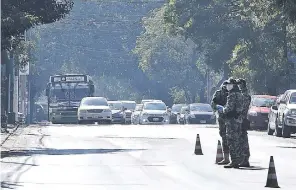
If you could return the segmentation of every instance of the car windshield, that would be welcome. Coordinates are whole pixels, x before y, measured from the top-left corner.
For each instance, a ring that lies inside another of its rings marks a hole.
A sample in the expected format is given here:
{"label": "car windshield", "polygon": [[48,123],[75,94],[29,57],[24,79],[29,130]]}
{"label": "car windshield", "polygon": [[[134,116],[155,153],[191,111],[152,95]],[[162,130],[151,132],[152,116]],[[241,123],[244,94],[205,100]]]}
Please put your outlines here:
{"label": "car windshield", "polygon": [[123,102],[122,104],[124,108],[127,108],[127,110],[134,110],[136,106],[136,103],[130,102]]}
{"label": "car windshield", "polygon": [[176,104],[172,106],[172,112],[180,112],[182,107],[185,105],[182,104]]}
{"label": "car windshield", "polygon": [[292,93],[289,101],[290,104],[296,104],[296,93]]}
{"label": "car windshield", "polygon": [[106,100],[107,99],[101,98],[87,98],[85,99],[84,99],[81,101],[81,105],[92,106],[108,106],[108,104]]}
{"label": "car windshield", "polygon": [[143,107],[143,105],[136,105],[135,111],[142,111]]}
{"label": "car windshield", "polygon": [[194,111],[207,112],[211,112],[213,111],[210,105],[206,104],[198,104],[196,105],[190,105],[190,111]]}
{"label": "car windshield", "polygon": [[123,107],[121,102],[111,102],[113,103],[108,103],[110,107],[111,110],[121,110],[122,108]]}
{"label": "car windshield", "polygon": [[269,98],[255,97],[252,102],[252,106],[261,107],[271,107],[273,104],[274,106],[274,104],[276,100],[275,98]]}
{"label": "car windshield", "polygon": [[160,103],[155,102],[151,103],[147,103],[144,105],[144,109],[147,110],[165,110],[167,109],[165,104],[164,103]]}

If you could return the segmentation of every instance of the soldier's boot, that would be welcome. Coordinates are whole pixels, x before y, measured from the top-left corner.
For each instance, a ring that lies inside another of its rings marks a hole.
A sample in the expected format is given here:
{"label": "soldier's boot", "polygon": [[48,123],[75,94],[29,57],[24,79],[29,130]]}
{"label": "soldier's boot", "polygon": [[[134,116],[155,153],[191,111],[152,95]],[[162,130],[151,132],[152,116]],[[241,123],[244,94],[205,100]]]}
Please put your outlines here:
{"label": "soldier's boot", "polygon": [[224,166],[224,168],[239,168],[240,167],[238,163],[234,163],[232,162]]}
{"label": "soldier's boot", "polygon": [[224,157],[224,159],[222,161],[218,162],[218,165],[226,165],[230,163],[230,157],[229,153],[223,153]]}
{"label": "soldier's boot", "polygon": [[244,157],[244,158],[240,164],[238,165],[241,167],[250,167],[250,165],[248,157]]}

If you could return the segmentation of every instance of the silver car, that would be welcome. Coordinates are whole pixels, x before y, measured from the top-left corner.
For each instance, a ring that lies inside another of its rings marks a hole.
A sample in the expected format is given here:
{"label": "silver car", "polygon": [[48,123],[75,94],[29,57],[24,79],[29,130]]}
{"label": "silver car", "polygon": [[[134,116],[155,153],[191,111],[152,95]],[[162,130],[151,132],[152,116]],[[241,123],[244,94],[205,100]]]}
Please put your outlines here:
{"label": "silver car", "polygon": [[110,124],[112,120],[112,113],[110,108],[107,102],[107,99],[103,97],[86,97],[81,100],[81,101],[80,105],[78,109],[78,123],[82,124],[85,123],[90,123],[99,122],[106,123]]}

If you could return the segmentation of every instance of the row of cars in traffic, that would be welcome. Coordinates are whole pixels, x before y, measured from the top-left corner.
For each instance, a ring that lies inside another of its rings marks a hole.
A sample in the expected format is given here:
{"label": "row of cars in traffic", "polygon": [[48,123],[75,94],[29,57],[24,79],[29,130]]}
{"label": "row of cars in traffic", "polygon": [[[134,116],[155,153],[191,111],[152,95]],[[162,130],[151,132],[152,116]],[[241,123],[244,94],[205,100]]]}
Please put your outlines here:
{"label": "row of cars in traffic", "polygon": [[[90,123],[99,122],[125,124],[216,124],[217,117],[209,104],[199,103],[187,104],[175,104],[169,109],[164,102],[160,100],[142,100],[140,104],[138,104],[134,101],[109,101],[103,97],[85,97],[82,100],[78,109],[78,123]],[[278,96],[260,95],[253,95],[248,112],[248,118],[252,129],[267,130],[268,135],[277,135],[275,136],[289,138],[292,133],[296,133],[296,90],[288,90],[283,94]]]}
{"label": "row of cars in traffic", "polygon": [[134,101],[109,101],[103,97],[86,97],[81,100],[80,105],[78,109],[78,123],[83,124],[90,124],[96,122],[120,124],[187,124],[191,124],[195,123],[206,124],[204,123],[215,124],[216,122],[216,116],[209,104],[196,103],[187,105],[183,104],[176,104],[171,107],[173,108],[168,108],[164,102],[160,100],[142,100],[140,104],[138,104]]}
{"label": "row of cars in traffic", "polygon": [[251,129],[258,130],[267,130],[268,135],[274,135],[280,137],[289,138],[292,133],[296,133],[296,90],[287,90],[285,93],[277,96],[261,95],[253,95],[248,113],[248,118],[250,122]]}

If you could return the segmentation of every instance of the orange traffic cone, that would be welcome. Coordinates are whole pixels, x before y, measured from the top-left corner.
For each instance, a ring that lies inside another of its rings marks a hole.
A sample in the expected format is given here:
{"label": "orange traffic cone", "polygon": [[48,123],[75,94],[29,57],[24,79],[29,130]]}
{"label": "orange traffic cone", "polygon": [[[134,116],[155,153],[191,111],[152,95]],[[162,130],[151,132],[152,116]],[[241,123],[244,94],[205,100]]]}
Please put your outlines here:
{"label": "orange traffic cone", "polygon": [[277,188],[281,188],[278,185],[276,173],[273,157],[272,155],[270,158],[270,160],[267,179],[266,186],[264,187]]}
{"label": "orange traffic cone", "polygon": [[194,150],[195,155],[203,155],[203,153],[201,147],[200,139],[199,134],[197,134],[195,148],[195,152]]}
{"label": "orange traffic cone", "polygon": [[222,148],[220,140],[218,140],[217,150],[216,159],[216,164],[217,164],[222,161],[224,157],[223,156]]}

